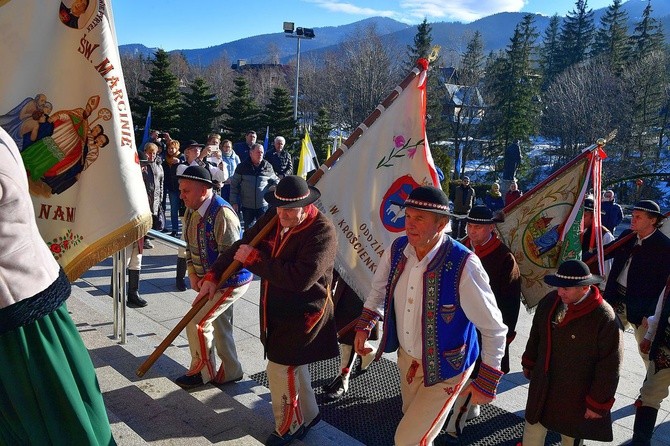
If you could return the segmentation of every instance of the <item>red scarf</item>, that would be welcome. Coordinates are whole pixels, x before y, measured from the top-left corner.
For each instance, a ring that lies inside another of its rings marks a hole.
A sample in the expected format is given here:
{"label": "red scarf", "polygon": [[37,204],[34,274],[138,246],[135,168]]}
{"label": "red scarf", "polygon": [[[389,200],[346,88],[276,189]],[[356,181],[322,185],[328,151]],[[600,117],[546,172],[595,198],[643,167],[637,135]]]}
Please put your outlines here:
{"label": "red scarf", "polygon": [[[496,249],[500,246],[501,242],[495,233],[491,233],[491,238],[486,242],[482,245],[475,246],[474,249],[475,254],[481,259],[490,254]],[[466,247],[473,249],[471,240],[467,238],[466,243]]]}
{"label": "red scarf", "polygon": [[[562,322],[556,326],[561,327],[569,322],[585,315],[592,311],[602,304],[603,299],[598,287],[592,285],[585,299],[577,304],[568,304],[566,314]],[[558,298],[554,307],[554,311],[560,301],[560,297]]]}

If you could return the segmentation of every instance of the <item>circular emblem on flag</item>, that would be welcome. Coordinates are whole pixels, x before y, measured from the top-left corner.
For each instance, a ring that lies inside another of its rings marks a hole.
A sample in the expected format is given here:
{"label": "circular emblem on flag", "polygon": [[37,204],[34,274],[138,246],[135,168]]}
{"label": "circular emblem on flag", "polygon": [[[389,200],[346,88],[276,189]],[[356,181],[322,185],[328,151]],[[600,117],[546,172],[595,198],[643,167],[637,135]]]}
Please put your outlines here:
{"label": "circular emblem on flag", "polygon": [[402,232],[405,228],[404,219],[405,221],[405,208],[391,202],[404,202],[407,198],[413,189],[420,186],[410,175],[404,175],[394,181],[385,194],[379,210],[380,214],[380,219],[384,227],[391,232]]}
{"label": "circular emblem on flag", "polygon": [[558,261],[561,250],[561,246],[559,242],[560,235],[563,229],[564,223],[572,208],[569,203],[558,203],[543,209],[528,222],[523,234],[523,250],[529,260],[536,265],[541,267],[548,268],[555,267]]}

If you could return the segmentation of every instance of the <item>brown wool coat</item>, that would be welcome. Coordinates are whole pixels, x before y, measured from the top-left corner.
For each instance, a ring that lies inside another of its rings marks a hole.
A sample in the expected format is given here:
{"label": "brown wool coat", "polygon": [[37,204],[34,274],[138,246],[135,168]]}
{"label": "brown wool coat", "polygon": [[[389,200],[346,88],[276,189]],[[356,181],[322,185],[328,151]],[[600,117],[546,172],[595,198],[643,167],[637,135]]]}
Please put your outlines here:
{"label": "brown wool coat", "polygon": [[[526,420],[532,424],[539,422],[548,429],[574,438],[608,441],[613,440],[611,413],[611,408],[618,383],[620,366],[623,354],[623,343],[622,332],[612,307],[604,301],[588,313],[552,329],[551,322],[556,306],[560,300],[556,291],[551,291],[538,305],[534,318],[527,346],[522,358],[523,367],[532,370],[525,416]],[[584,419],[586,407],[604,416],[598,419]],[[592,285],[591,292],[598,292]]]}
{"label": "brown wool coat", "polygon": [[[280,242],[278,229],[272,229],[267,237],[255,248],[259,250],[259,258],[245,268],[262,278],[260,302],[261,338],[268,360],[285,365],[301,365],[338,356],[339,350],[333,312],[333,302],[327,291],[328,285],[332,282],[333,266],[337,248],[336,232],[331,222],[319,212],[311,221],[307,221],[288,232]],[[246,231],[242,239],[220,255],[212,268],[217,279],[232,261],[239,244],[248,244],[276,213],[270,209],[253,227]]]}

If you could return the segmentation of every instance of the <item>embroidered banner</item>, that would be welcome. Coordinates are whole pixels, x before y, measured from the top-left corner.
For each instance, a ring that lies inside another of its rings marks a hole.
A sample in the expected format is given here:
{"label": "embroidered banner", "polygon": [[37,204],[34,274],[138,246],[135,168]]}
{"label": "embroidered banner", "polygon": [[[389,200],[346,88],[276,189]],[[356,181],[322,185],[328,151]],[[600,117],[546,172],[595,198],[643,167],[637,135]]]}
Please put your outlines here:
{"label": "embroidered banner", "polygon": [[0,124],[16,141],[26,168],[39,229],[55,257],[72,282],[93,265],[142,236],[151,227],[151,216],[137,156],[131,115],[118,50],[109,0],[0,0],[0,57],[2,61],[0,89]]}
{"label": "embroidered banner", "polygon": [[581,258],[581,246],[579,238],[581,219],[581,208],[589,179],[593,160],[591,147],[518,199],[505,209],[505,221],[496,225],[502,240],[513,252],[518,263],[522,279],[522,291],[527,307],[533,307],[553,288],[545,284],[543,279],[546,274],[555,272],[559,263],[565,260]]}
{"label": "embroidered banner", "polygon": [[317,203],[322,212],[332,220],[338,232],[338,249],[336,268],[345,281],[363,298],[368,294],[374,273],[385,248],[404,231],[404,210],[393,202],[403,202],[414,188],[420,185],[440,185],[425,134],[425,117],[426,97],[425,93],[426,65],[406,88],[396,87],[399,94],[392,103],[378,106],[382,114],[369,125],[361,124],[362,134],[315,185],[323,193]]}

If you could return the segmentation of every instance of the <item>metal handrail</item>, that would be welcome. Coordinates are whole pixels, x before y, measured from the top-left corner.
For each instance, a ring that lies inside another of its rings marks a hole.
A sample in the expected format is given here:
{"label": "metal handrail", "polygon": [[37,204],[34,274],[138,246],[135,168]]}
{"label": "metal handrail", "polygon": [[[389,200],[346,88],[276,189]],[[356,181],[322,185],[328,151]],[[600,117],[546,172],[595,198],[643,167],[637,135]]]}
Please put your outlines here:
{"label": "metal handrail", "polygon": [[[112,292],[113,300],[113,338],[118,340],[120,337],[120,343],[125,345],[127,336],[126,313],[126,298],[127,280],[125,271],[127,263],[126,252],[126,247],[113,254]],[[152,229],[147,234],[177,248],[186,248],[186,244],[184,240]],[[121,307],[118,304],[123,303]]]}

